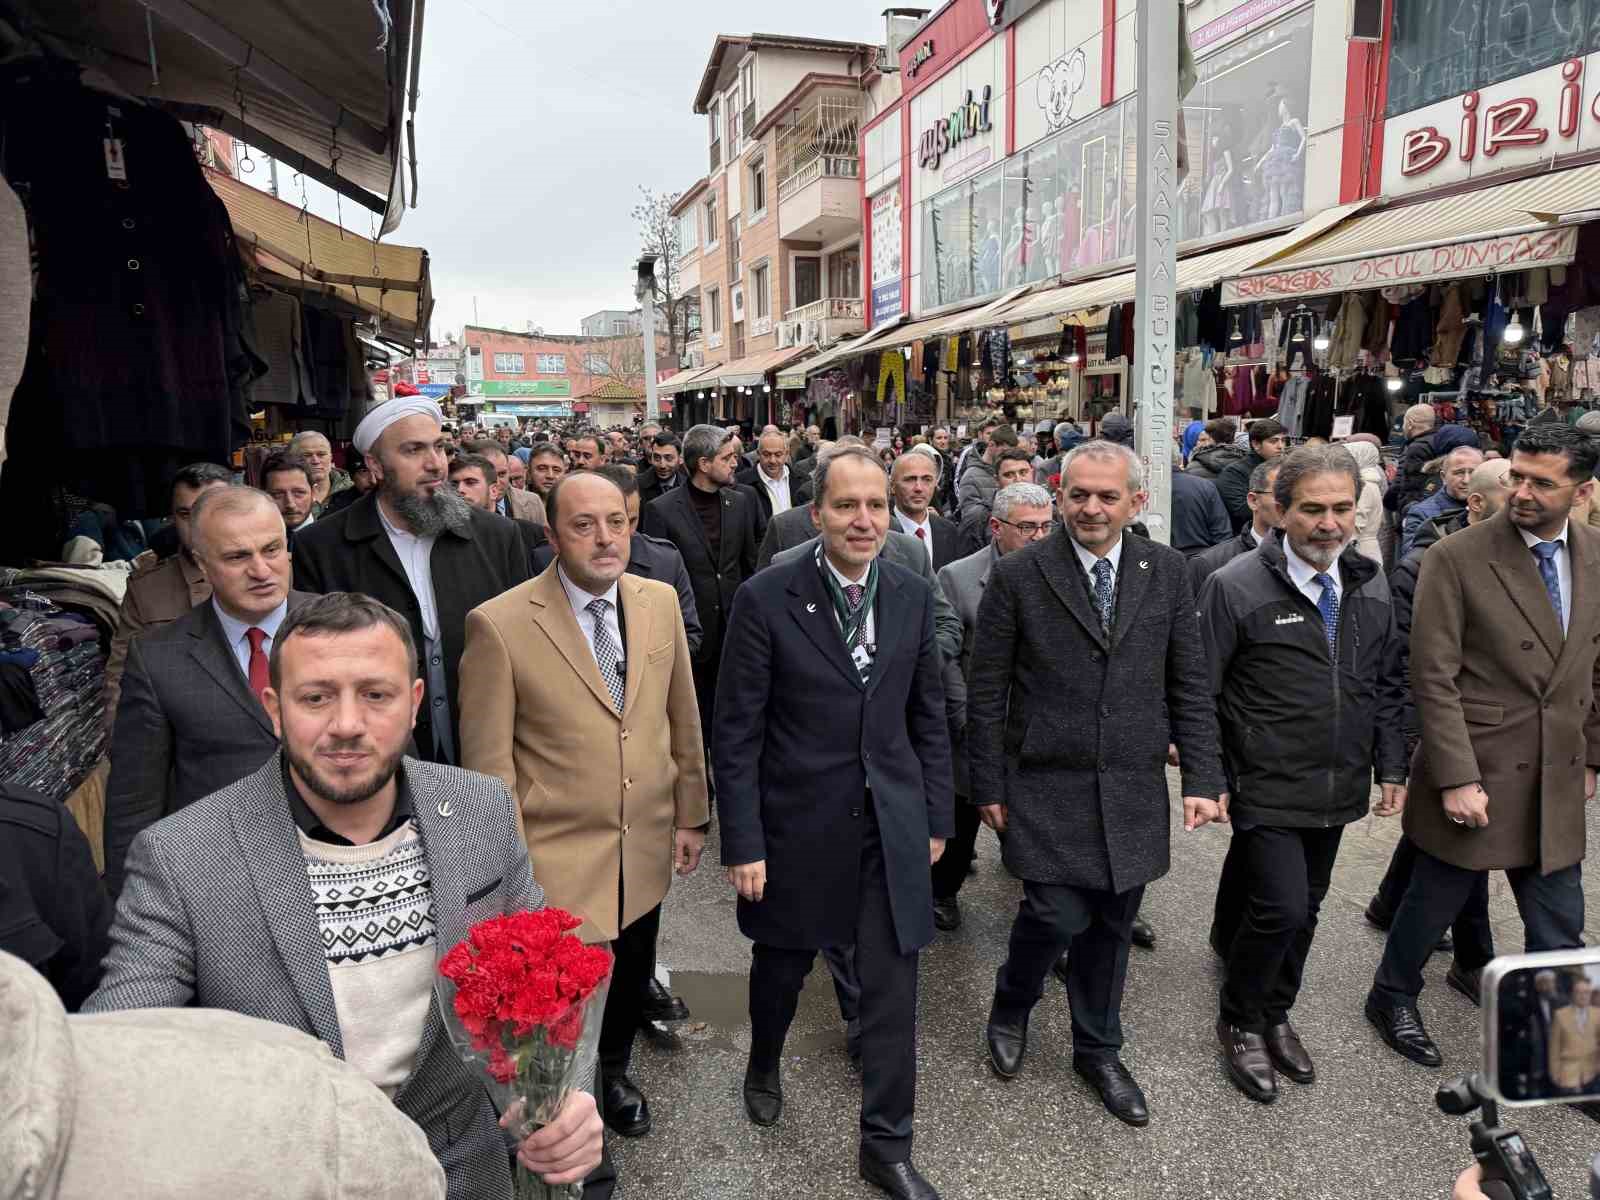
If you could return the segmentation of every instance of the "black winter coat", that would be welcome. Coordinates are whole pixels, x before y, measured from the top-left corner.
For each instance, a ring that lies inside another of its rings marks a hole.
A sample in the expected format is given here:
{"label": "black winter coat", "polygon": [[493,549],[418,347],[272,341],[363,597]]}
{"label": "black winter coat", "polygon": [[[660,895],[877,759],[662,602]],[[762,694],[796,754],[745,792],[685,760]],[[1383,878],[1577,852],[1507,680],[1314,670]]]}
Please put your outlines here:
{"label": "black winter coat", "polygon": [[722,520],[718,555],[714,558],[703,527],[687,490],[694,485],[685,482],[644,507],[640,528],[646,534],[667,540],[677,547],[689,572],[703,635],[701,646],[693,658],[699,665],[715,665],[720,659],[725,627],[738,586],[757,571],[757,557],[759,516],[755,499],[747,491],[732,487],[722,488]]}
{"label": "black winter coat", "polygon": [[1351,547],[1338,559],[1342,585],[1336,661],[1331,658],[1320,611],[1289,578],[1281,533],[1212,574],[1198,600],[1231,795],[1230,813],[1238,819],[1269,826],[1322,828],[1349,823],[1366,813],[1375,769],[1382,779],[1403,781],[1406,777],[1402,716],[1405,688],[1388,587],[1378,566]]}
{"label": "black winter coat", "polygon": [[1176,743],[1182,762],[1183,794],[1215,798],[1221,787],[1215,711],[1207,683],[1186,559],[1181,553],[1124,530],[1112,635],[1105,637],[1071,538],[1064,528],[995,562],[980,606],[968,693],[967,744],[974,804],[1007,806],[1009,830],[1003,850],[1006,867],[1024,880],[1119,892],[1159,879],[1170,868],[1167,745]]}
{"label": "black winter coat", "polygon": [[1216,478],[1215,484],[1226,508],[1232,531],[1236,532],[1252,522],[1252,514],[1248,504],[1249,479],[1257,466],[1267,460],[1252,449],[1244,457],[1231,461]]}

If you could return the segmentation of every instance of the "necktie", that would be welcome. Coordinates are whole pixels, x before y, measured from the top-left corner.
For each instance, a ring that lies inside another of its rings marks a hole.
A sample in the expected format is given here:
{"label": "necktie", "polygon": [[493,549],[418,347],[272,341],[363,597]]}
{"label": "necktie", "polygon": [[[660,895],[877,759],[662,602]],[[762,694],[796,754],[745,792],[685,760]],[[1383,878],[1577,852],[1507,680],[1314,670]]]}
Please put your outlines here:
{"label": "necktie", "polygon": [[1108,637],[1112,629],[1114,606],[1114,577],[1112,567],[1108,560],[1101,558],[1095,562],[1093,569],[1094,583],[1094,596],[1103,631]]}
{"label": "necktie", "polygon": [[592,614],[594,621],[593,650],[601,675],[618,713],[622,713],[624,702],[624,682],[619,669],[620,651],[613,641],[605,621],[611,602],[597,597],[586,605],[586,610]]}
{"label": "necktie", "polygon": [[919,526],[915,530],[915,535],[919,541],[926,541],[925,531],[923,527]]}
{"label": "necktie", "polygon": [[1313,582],[1323,587],[1317,605],[1323,621],[1331,658],[1337,656],[1337,636],[1339,617],[1339,600],[1331,577],[1321,571],[1313,576]]}
{"label": "necktie", "polygon": [[[862,584],[846,584],[843,589],[847,604],[853,615],[863,601],[866,587]],[[859,648],[865,651],[868,645],[867,623],[864,618],[859,624],[853,643],[849,648],[853,650]],[[859,656],[852,653],[852,657],[856,664],[863,685],[870,681],[870,664],[865,653]]]}
{"label": "necktie", "polygon": [[262,647],[267,635],[261,628],[252,627],[246,630],[246,637],[249,643],[250,651],[247,674],[250,689],[259,701],[270,682],[269,663]]}
{"label": "necktie", "polygon": [[1535,544],[1532,549],[1538,560],[1538,568],[1559,623],[1563,622],[1564,608],[1558,569],[1554,559],[1561,547],[1561,542],[1542,541]]}

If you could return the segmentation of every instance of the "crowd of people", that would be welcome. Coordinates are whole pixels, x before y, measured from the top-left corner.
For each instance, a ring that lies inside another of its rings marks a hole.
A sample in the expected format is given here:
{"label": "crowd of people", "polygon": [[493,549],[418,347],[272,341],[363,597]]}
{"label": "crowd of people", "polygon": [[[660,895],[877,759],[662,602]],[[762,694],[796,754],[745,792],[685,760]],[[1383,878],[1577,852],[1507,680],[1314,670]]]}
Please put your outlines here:
{"label": "crowd of people", "polygon": [[[1486,912],[1488,872],[1507,873],[1532,951],[1580,945],[1585,808],[1600,760],[1594,692],[1600,633],[1600,536],[1590,528],[1600,441],[1564,423],[1531,424],[1504,458],[1418,405],[1390,468],[1375,437],[1293,446],[1277,420],[1191,422],[1175,440],[1170,546],[1146,536],[1144,470],[1127,419],[1111,414],[1091,438],[1072,423],[980,423],[964,446],[944,427],[888,445],[767,425],[747,447],[735,429],[454,428],[425,396],[396,396],[365,415],[341,470],[325,437],[306,433],[267,461],[260,490],[198,463],[172,481],[176,555],[133,574],[111,658],[113,709],[102,882],[71,822],[48,821],[28,797],[0,797],[28,836],[0,852],[27,856],[50,952],[0,941],[40,967],[68,1010],[97,1013],[194,1006],[264,1019],[311,1035],[382,1092],[423,1134],[450,1197],[510,1196],[512,1162],[602,1198],[617,1185],[602,1133],[648,1135],[651,1104],[629,1073],[636,1036],[689,1015],[655,971],[661,911],[673,877],[698,870],[712,822],[752,955],[744,1110],[757,1126],[783,1120],[783,1049],[803,980],[821,951],[862,1085],[858,1171],[902,1200],[938,1197],[912,1160],[919,951],[962,924],[960,893],[986,825],[1022,892],[983,1028],[993,1071],[1014,1079],[1032,1053],[1070,1059],[1113,1117],[1144,1127],[1153,1107],[1123,1059],[1122,996],[1130,946],[1157,944],[1139,903],[1173,861],[1168,769],[1175,770],[1184,832],[1231,824],[1209,939],[1225,970],[1216,1019],[1217,1051],[1234,1086],[1264,1104],[1318,1072],[1292,1014],[1345,827],[1370,812],[1404,820],[1404,834],[1367,918],[1389,932],[1364,1005],[1379,1038],[1408,1060],[1441,1065],[1419,1010],[1423,962],[1442,945],[1455,954],[1448,981],[1472,999],[1493,949]],[[485,916],[547,904],[567,909],[615,953],[594,1087],[520,1143],[443,1036],[431,989],[436,956]],[[1562,1087],[1600,1072],[1587,1017],[1546,1014],[1550,1070]],[[1071,1044],[1030,1038],[1029,1019],[1053,975],[1066,986]],[[1587,1012],[1588,981],[1561,980],[1560,995]]]}

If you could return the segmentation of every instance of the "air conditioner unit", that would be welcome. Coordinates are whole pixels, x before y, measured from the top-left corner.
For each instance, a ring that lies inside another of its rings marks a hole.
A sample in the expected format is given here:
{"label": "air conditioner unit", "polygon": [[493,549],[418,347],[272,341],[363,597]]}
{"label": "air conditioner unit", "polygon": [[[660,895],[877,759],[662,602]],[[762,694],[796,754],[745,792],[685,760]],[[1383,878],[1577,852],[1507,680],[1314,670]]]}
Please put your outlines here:
{"label": "air conditioner unit", "polygon": [[797,323],[801,328],[799,343],[811,343],[820,342],[822,335],[823,323],[817,319]]}
{"label": "air conditioner unit", "polygon": [[794,346],[795,322],[778,322],[775,331],[776,344],[778,348],[785,348]]}

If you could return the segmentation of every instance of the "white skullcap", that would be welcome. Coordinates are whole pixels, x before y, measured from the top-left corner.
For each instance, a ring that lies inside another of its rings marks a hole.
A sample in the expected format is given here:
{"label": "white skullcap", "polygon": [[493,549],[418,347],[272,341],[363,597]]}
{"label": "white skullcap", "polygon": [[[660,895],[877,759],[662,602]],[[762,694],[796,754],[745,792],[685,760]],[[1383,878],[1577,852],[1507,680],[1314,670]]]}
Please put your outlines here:
{"label": "white skullcap", "polygon": [[426,415],[442,427],[443,421],[442,411],[435,401],[424,395],[394,397],[379,404],[370,410],[358,425],[352,440],[357,451],[364,455],[368,454],[383,432],[391,425],[411,415]]}

